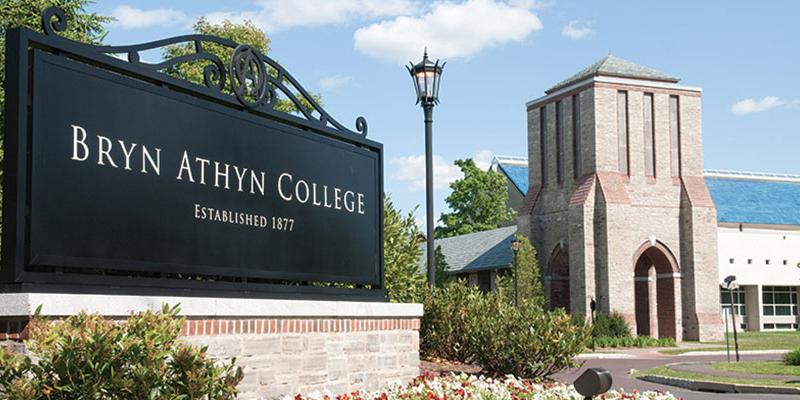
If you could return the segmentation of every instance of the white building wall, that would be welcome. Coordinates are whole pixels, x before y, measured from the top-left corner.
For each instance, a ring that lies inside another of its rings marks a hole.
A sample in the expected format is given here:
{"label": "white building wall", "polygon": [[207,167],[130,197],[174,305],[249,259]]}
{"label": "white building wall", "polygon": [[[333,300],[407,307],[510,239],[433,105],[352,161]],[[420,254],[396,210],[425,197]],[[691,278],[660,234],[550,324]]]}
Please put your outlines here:
{"label": "white building wall", "polygon": [[800,226],[738,225],[740,224],[721,224],[718,228],[719,276],[720,284],[728,275],[735,275],[737,283],[746,291],[747,314],[745,318],[749,330],[761,330],[790,325],[795,328],[800,321],[796,315],[764,315],[762,298],[764,286],[794,287],[796,291],[800,292]]}

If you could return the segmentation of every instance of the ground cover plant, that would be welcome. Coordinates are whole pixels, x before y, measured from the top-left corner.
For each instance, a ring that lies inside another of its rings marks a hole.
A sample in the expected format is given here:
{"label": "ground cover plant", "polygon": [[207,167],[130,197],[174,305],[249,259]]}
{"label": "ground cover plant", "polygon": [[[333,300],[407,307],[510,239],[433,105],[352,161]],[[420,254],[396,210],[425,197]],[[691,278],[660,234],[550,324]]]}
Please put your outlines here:
{"label": "ground cover plant", "polygon": [[[576,392],[572,386],[556,383],[536,383],[532,381],[508,376],[497,379],[462,374],[458,375],[447,375],[439,377],[428,375],[421,376],[406,385],[401,385],[373,392],[358,391],[344,394],[335,394],[327,392],[318,392],[307,394],[299,394],[293,397],[287,396],[284,400],[386,400],[403,399],[407,400],[452,399],[530,400],[582,400],[583,396]],[[611,390],[601,398],[608,400],[672,400],[676,398],[669,393],[653,392],[639,392],[635,391],[627,393],[621,390]]]}
{"label": "ground cover plant", "polygon": [[81,313],[61,321],[49,321],[39,316],[38,309],[29,326],[31,338],[25,342],[29,355],[15,354],[0,347],[0,398],[12,400],[74,400],[78,399],[171,400],[194,399],[223,400],[234,399],[237,393],[236,386],[243,378],[241,369],[235,365],[235,360],[222,364],[207,358],[206,347],[196,348],[178,341],[184,319],[178,317],[179,308],[164,306],[160,313],[148,312],[133,314],[122,324],[95,314]]}
{"label": "ground cover plant", "polygon": [[646,336],[631,336],[629,337],[599,337],[593,339],[596,347],[603,348],[629,348],[633,347],[637,348],[652,347],[673,347],[678,346],[673,338],[654,338]]}

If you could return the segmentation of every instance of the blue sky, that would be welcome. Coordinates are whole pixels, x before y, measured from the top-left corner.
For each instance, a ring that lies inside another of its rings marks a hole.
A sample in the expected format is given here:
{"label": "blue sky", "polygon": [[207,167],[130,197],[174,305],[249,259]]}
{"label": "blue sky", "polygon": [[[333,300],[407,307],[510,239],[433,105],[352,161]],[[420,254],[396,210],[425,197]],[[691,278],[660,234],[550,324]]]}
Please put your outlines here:
{"label": "blue sky", "polygon": [[[101,0],[89,9],[119,19],[109,26],[108,44],[131,44],[189,32],[194,18],[208,15],[212,20],[249,18],[266,32],[272,41],[271,56],[281,62],[308,90],[322,94],[327,112],[352,129],[356,117],[362,115],[369,121],[369,137],[385,144],[386,167],[385,186],[399,208],[407,211],[424,202],[424,142],[422,112],[415,104],[412,83],[402,63],[420,59],[423,47],[428,45],[432,57],[447,60],[440,96],[441,102],[434,114],[434,151],[436,155],[436,215],[445,209],[448,182],[459,176],[451,161],[472,156],[487,164],[489,154],[527,156],[525,102],[542,95],[544,89],[610,53],[682,78],[681,84],[702,87],[705,168],[770,172],[799,173],[800,130],[796,118],[800,113],[800,55],[798,50],[800,2],[782,1],[758,3],[750,1],[577,1],[483,0],[422,2],[413,0],[275,0],[199,1]],[[416,212],[421,222],[424,206]]]}

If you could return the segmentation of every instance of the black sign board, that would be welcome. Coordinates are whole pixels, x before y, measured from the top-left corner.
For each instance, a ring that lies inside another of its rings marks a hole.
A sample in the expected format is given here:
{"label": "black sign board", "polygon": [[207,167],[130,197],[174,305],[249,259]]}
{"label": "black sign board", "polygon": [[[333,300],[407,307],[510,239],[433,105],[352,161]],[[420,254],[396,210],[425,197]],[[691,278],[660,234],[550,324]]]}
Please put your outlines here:
{"label": "black sign board", "polygon": [[[358,132],[349,131],[328,115],[283,68],[263,54],[220,38],[192,35],[129,47],[102,47],[76,43],[55,34],[64,18],[59,9],[47,9],[43,15],[44,36],[24,28],[7,32],[7,57],[3,257],[0,275],[10,288],[36,284],[66,284],[80,288],[127,287],[225,291],[232,292],[383,296],[382,145],[366,138],[366,122],[359,117]],[[187,41],[195,43],[196,53],[186,59],[147,64],[139,61],[139,51]],[[206,87],[173,78],[162,71],[177,62],[207,60]],[[202,42],[214,42],[234,49],[229,66],[202,50]],[[274,110],[279,93],[299,106],[295,115]],[[351,289],[330,288],[314,282],[348,284]],[[125,53],[127,61],[111,56]]]}

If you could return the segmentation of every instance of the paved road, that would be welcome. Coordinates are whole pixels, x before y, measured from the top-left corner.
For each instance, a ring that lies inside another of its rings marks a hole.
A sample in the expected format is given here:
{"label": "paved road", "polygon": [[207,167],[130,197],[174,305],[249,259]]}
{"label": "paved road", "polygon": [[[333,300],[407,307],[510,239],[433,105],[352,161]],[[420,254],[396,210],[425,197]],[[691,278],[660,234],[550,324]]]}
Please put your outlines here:
{"label": "paved road", "polygon": [[[607,369],[611,372],[613,379],[613,388],[623,388],[629,391],[634,389],[642,391],[647,390],[655,390],[669,392],[678,397],[688,400],[709,399],[713,400],[722,399],[748,400],[785,400],[796,399],[798,396],[786,395],[714,393],[700,392],[638,380],[630,376],[628,372],[632,369],[642,370],[674,362],[713,361],[726,361],[726,355],[676,356],[660,354],[654,351],[641,351],[634,354],[635,358],[619,359],[593,359],[585,360],[583,367],[556,375],[556,380],[567,383],[572,383],[587,367],[602,367]],[[769,355],[742,355],[742,360],[753,360],[780,359],[781,355],[773,354]]]}

